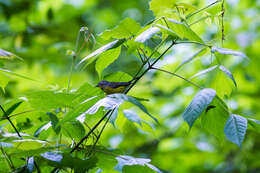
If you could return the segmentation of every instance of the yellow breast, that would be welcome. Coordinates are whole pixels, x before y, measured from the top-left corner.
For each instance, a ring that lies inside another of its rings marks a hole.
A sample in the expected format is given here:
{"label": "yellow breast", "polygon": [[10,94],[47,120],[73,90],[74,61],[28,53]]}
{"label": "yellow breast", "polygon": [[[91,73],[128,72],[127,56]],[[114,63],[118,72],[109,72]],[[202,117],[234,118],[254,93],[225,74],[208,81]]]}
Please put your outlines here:
{"label": "yellow breast", "polygon": [[123,93],[124,92],[126,87],[124,86],[119,86],[121,87],[113,88],[109,87],[105,87],[103,88],[104,92],[108,94],[119,93]]}

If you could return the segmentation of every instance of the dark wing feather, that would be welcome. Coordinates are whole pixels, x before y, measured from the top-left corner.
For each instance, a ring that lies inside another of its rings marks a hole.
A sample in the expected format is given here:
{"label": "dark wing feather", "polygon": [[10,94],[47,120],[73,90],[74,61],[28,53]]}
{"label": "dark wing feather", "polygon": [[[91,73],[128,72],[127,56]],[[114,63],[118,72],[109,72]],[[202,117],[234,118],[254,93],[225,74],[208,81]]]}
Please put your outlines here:
{"label": "dark wing feather", "polygon": [[127,86],[131,84],[131,82],[109,82],[108,86],[112,88],[116,88],[122,86]]}

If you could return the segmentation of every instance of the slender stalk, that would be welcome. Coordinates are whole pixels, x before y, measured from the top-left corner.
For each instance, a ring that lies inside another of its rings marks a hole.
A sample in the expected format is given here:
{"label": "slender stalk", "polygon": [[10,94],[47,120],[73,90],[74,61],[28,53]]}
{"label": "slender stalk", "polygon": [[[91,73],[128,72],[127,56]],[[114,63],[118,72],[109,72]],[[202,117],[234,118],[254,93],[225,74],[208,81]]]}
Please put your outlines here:
{"label": "slender stalk", "polygon": [[221,23],[222,27],[221,25],[222,40],[222,46],[223,48],[223,43],[225,39],[224,28],[224,18],[225,10],[224,5],[225,1],[223,0],[222,1],[221,7],[222,11],[221,18]]}
{"label": "slender stalk", "polygon": [[166,54],[166,52],[175,44],[174,40],[171,45],[156,59],[142,74],[138,77],[136,79],[133,83],[125,92],[126,95],[136,83],[150,70],[154,64],[156,64],[161,58],[162,57]]}
{"label": "slender stalk", "polygon": [[174,43],[177,44],[181,44],[185,43],[192,44],[196,44],[205,46],[210,47],[210,46],[199,42],[193,41],[181,41]]}
{"label": "slender stalk", "polygon": [[3,107],[2,106],[1,104],[0,107],[0,108],[4,114],[4,115],[6,118],[10,123],[13,128],[16,132],[19,137],[22,137],[19,132],[14,125],[6,113]]}
{"label": "slender stalk", "polygon": [[14,166],[11,160],[7,154],[2,147],[1,145],[0,148],[0,149],[5,158],[6,161],[8,165],[11,170],[14,169]]}
{"label": "slender stalk", "polygon": [[86,140],[90,135],[100,124],[109,114],[112,110],[108,110],[110,111],[106,112],[106,114],[96,123],[94,127],[92,127],[92,129],[88,132],[86,136],[83,137],[80,141],[70,152],[71,153],[72,153]]}
{"label": "slender stalk", "polygon": [[97,143],[100,138],[102,133],[106,126],[112,115],[115,110],[114,108],[109,115],[107,119],[100,132],[95,142],[92,146],[92,149],[90,151],[89,156],[95,147]]}
{"label": "slender stalk", "polygon": [[182,79],[191,84],[199,88],[200,89],[204,88],[198,85],[183,77],[175,73],[170,72],[166,70],[161,69],[153,67],[152,68],[152,69],[164,72],[172,75]]}
{"label": "slender stalk", "polygon": [[208,8],[217,3],[222,2],[219,0],[216,1],[208,5],[207,6],[200,9],[186,16],[186,19],[188,19],[194,15]]}

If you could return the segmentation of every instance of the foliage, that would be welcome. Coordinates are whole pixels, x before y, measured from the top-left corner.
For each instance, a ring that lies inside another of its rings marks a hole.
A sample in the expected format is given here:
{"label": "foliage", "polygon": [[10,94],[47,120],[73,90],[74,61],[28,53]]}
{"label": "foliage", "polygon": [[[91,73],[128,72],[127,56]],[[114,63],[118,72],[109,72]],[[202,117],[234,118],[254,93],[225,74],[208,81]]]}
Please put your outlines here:
{"label": "foliage", "polygon": [[[1,35],[0,50],[0,151],[0,172],[163,172],[259,172],[260,167],[256,157],[260,152],[258,147],[260,124],[259,87],[260,79],[258,73],[259,60],[257,58],[260,41],[256,38],[259,32],[258,21],[259,2],[241,1],[235,5],[232,1],[217,0],[212,2],[191,0],[183,2],[174,0],[128,1],[58,1],[42,0],[35,2],[27,0],[23,1],[0,1],[0,31]],[[95,85],[102,80],[117,82],[131,82],[124,92],[107,95]]]}

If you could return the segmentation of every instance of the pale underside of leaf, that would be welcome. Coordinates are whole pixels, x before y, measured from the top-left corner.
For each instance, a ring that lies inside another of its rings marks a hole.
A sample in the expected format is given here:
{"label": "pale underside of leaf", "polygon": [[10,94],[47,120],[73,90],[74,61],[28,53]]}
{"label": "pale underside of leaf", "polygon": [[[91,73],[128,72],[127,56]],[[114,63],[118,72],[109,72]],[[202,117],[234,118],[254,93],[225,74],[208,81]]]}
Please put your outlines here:
{"label": "pale underside of leaf", "polygon": [[143,43],[147,40],[151,38],[153,36],[158,32],[160,31],[160,28],[156,27],[151,27],[149,28],[136,37],[135,41],[138,42]]}
{"label": "pale underside of leaf", "polygon": [[221,54],[230,55],[238,56],[246,58],[247,57],[244,53],[237,51],[236,51],[229,49],[224,48],[212,47],[211,52],[213,53],[217,52]]}
{"label": "pale underside of leaf", "polygon": [[208,106],[212,101],[216,95],[216,91],[210,88],[205,88],[198,92],[191,102],[185,110],[183,114],[183,117],[185,121],[189,124],[190,128],[191,128],[196,119],[197,119]]}
{"label": "pale underside of leaf", "polygon": [[224,130],[225,136],[226,134],[227,139],[236,144],[239,146],[241,146],[245,136],[247,128],[247,119],[241,116],[233,114],[232,113],[226,123]]}
{"label": "pale underside of leaf", "polygon": [[81,60],[78,65],[82,63],[90,58],[94,57],[111,48],[118,43],[119,40],[114,40],[116,41],[113,41],[103,46],[90,54]]}

